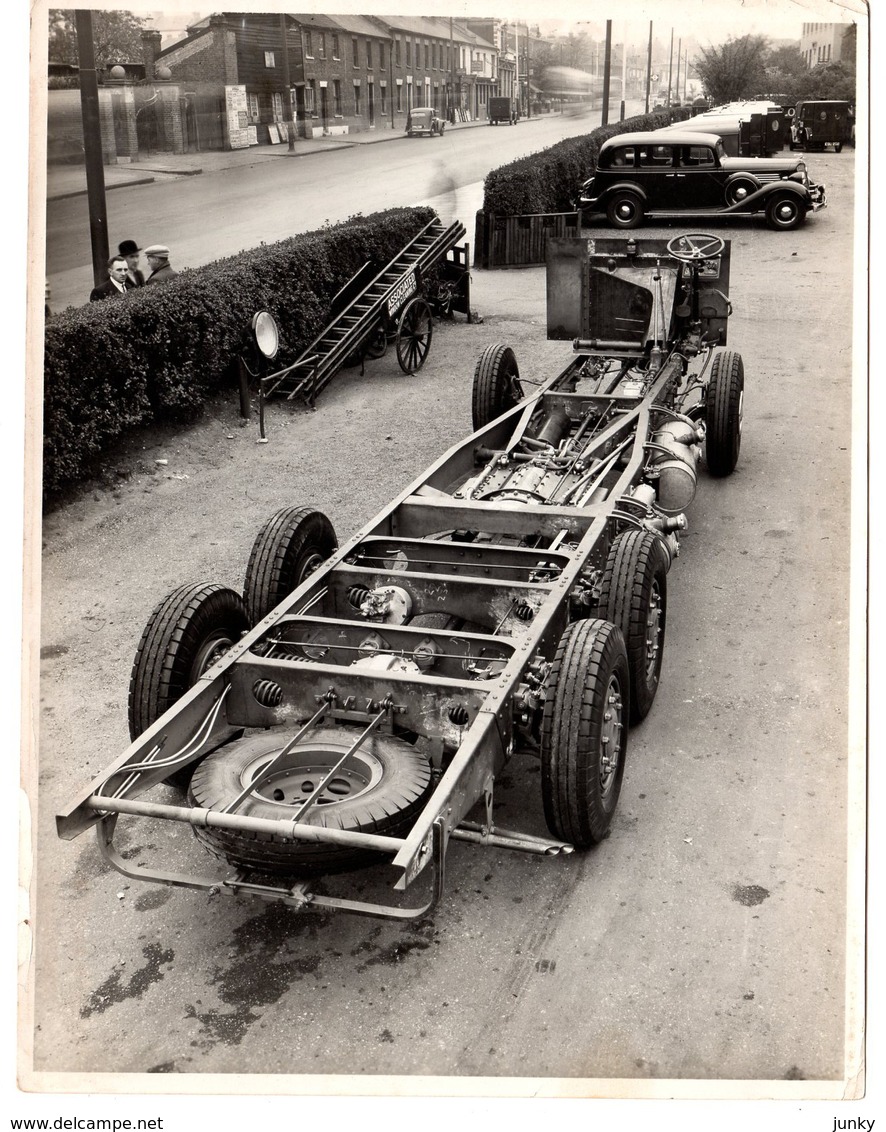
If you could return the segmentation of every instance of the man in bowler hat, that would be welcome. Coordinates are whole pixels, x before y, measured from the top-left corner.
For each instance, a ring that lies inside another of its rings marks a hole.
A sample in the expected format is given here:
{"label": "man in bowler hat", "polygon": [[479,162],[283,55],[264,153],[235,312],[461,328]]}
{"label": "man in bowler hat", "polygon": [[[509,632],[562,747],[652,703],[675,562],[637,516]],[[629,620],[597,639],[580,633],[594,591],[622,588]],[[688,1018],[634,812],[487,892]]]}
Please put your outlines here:
{"label": "man in bowler hat", "polygon": [[152,271],[146,281],[146,285],[167,281],[178,273],[172,269],[169,263],[170,252],[168,247],[161,245],[153,245],[143,250]]}
{"label": "man in bowler hat", "polygon": [[139,258],[141,250],[133,240],[124,240],[118,246],[118,253],[125,258],[127,266],[127,287],[142,287],[146,281],[144,275],[139,268]]}
{"label": "man in bowler hat", "polygon": [[126,292],[127,288],[126,274],[127,266],[125,258],[119,255],[111,257],[108,261],[107,268],[109,277],[107,281],[94,288],[90,294],[90,301],[97,301],[115,297]]}

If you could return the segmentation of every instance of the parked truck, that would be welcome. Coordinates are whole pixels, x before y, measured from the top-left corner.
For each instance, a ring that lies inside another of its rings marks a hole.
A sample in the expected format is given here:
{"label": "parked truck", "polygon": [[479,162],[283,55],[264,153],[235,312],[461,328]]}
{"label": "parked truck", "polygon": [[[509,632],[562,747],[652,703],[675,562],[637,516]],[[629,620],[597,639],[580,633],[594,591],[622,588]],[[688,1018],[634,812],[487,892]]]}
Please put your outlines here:
{"label": "parked truck", "polygon": [[518,121],[519,113],[515,100],[508,97],[497,97],[489,98],[488,109],[489,125],[496,125],[500,122],[505,122],[514,125]]}

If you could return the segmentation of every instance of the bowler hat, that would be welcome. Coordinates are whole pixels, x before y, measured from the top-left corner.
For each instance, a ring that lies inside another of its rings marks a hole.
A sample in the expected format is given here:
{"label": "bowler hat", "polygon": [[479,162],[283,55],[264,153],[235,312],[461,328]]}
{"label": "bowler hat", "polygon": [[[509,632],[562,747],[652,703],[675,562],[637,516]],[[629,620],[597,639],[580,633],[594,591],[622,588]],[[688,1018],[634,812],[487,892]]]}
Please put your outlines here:
{"label": "bowler hat", "polygon": [[152,245],[144,249],[144,254],[147,256],[154,256],[160,258],[168,259],[170,252],[168,247],[161,245]]}
{"label": "bowler hat", "polygon": [[123,240],[118,246],[118,250],[121,255],[126,256],[140,253],[142,249],[138,247],[135,241],[129,240]]}

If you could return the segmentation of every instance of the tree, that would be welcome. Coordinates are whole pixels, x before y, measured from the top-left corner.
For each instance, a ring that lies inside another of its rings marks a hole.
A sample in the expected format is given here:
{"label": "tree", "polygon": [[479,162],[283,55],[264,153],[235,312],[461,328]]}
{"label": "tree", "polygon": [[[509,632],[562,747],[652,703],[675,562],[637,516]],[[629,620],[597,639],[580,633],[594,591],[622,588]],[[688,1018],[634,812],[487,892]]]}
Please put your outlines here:
{"label": "tree", "polygon": [[[92,10],[93,37],[96,68],[101,69],[118,62],[141,61],[142,54],[140,34],[147,20],[126,11],[104,10]],[[49,24],[49,58],[56,62],[79,64],[74,10],[50,10],[48,14]]]}
{"label": "tree", "polygon": [[729,38],[722,46],[700,48],[700,55],[695,64],[707,98],[715,105],[751,97],[767,85],[764,62],[769,50],[768,41],[765,36],[748,34],[738,39]]}
{"label": "tree", "polygon": [[765,60],[765,87],[759,93],[788,105],[796,104],[807,81],[809,72],[805,58],[797,46],[781,46],[770,51]]}
{"label": "tree", "polygon": [[856,75],[842,61],[817,66],[808,71],[805,80],[799,88],[797,99],[844,100],[854,104],[856,100]]}

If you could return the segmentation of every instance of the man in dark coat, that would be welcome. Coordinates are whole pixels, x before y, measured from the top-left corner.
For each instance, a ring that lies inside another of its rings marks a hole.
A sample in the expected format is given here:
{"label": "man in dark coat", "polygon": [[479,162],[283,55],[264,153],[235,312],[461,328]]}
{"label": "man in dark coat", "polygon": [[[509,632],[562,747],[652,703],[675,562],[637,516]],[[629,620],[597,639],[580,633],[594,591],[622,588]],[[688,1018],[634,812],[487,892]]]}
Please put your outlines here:
{"label": "man in dark coat", "polygon": [[111,257],[108,261],[107,268],[109,277],[106,282],[94,288],[90,294],[90,301],[97,301],[115,297],[120,294],[126,293],[127,287],[126,279],[127,265],[124,257],[117,255]]}
{"label": "man in dark coat", "polygon": [[127,267],[127,287],[142,287],[146,281],[144,275],[139,268],[139,258],[141,250],[133,240],[124,240],[118,246],[118,253],[126,259]]}
{"label": "man in dark coat", "polygon": [[173,270],[169,264],[169,248],[162,245],[153,245],[143,250],[152,271],[146,281],[146,285],[167,281],[178,274]]}

